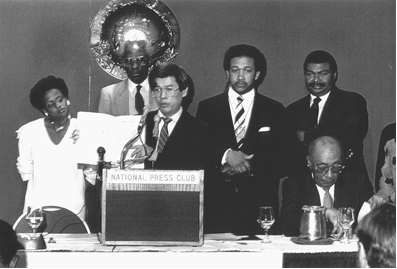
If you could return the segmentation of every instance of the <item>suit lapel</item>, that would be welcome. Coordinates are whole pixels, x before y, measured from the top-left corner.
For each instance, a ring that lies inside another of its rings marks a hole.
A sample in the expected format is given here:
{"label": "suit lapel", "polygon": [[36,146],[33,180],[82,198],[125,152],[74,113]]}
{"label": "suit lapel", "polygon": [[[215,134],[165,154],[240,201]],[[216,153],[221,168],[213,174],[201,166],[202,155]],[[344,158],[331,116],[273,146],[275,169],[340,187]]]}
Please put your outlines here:
{"label": "suit lapel", "polygon": [[306,179],[306,189],[308,193],[307,197],[306,197],[305,201],[307,205],[316,205],[320,206],[321,204],[320,197],[315,183],[311,175],[308,175]]}
{"label": "suit lapel", "polygon": [[337,87],[333,87],[325,104],[323,108],[319,124],[320,129],[323,126],[329,126],[328,121],[329,123],[330,118],[333,113],[330,113],[334,111],[335,111],[335,107],[338,106],[339,100],[338,93],[338,89]]}
{"label": "suit lapel", "polygon": [[126,79],[121,83],[120,83],[118,88],[116,89],[115,93],[116,99],[115,97],[116,103],[116,108],[118,113],[116,114],[121,115],[129,115],[129,100],[130,100],[129,96],[128,83],[128,79]]}
{"label": "suit lapel", "polygon": [[227,91],[220,96],[220,100],[219,105],[215,113],[214,112],[214,117],[217,117],[217,121],[219,125],[219,130],[222,130],[225,143],[224,144],[229,146],[233,148],[237,147],[237,143],[235,137],[233,121],[232,116],[230,110],[230,108]]}

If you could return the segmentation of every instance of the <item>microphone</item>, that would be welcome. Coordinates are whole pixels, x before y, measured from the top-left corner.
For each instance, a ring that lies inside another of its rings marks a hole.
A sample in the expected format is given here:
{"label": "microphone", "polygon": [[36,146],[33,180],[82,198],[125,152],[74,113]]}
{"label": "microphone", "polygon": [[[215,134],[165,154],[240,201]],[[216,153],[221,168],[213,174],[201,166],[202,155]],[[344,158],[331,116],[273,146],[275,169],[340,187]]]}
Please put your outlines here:
{"label": "microphone", "polygon": [[154,123],[153,133],[153,137],[158,137],[159,131],[159,123],[161,119],[159,115],[155,115],[153,119]]}
{"label": "microphone", "polygon": [[143,109],[143,113],[141,117],[140,122],[139,121],[137,129],[138,133],[140,133],[141,132],[143,128],[146,123],[146,119],[147,115],[149,112],[151,108],[150,106],[146,105]]}
{"label": "microphone", "polygon": [[106,153],[105,149],[101,146],[97,149],[98,156],[97,171],[97,172],[100,179],[102,179],[104,163],[104,154]]}

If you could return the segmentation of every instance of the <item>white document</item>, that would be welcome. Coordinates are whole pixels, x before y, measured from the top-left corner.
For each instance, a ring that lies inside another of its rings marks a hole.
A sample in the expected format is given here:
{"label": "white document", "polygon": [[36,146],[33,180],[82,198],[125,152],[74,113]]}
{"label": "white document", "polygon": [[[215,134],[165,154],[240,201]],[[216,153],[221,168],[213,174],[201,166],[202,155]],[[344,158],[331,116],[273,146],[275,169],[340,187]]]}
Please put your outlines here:
{"label": "white document", "polygon": [[[104,155],[104,161],[109,162],[115,162],[119,161],[122,150],[124,146],[129,140],[137,135],[138,125],[141,119],[140,115],[113,116],[108,114],[89,112],[78,112],[77,114],[79,134],[79,139],[76,144],[78,154],[77,155],[77,162],[85,164],[97,164],[98,160],[98,155],[97,151],[98,147],[103,147],[106,151]],[[145,127],[141,133],[140,137],[143,143],[138,139],[136,144],[142,145],[145,141]]]}

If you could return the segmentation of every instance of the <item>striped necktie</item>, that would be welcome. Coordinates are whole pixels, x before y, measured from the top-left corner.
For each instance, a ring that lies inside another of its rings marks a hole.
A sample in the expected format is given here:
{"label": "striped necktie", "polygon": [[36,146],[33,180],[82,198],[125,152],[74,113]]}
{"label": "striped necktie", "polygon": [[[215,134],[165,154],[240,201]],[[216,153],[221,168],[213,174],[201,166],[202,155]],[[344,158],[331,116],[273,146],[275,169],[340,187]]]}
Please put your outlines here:
{"label": "striped necktie", "polygon": [[244,124],[245,120],[245,116],[243,119],[242,115],[245,113],[243,105],[242,107],[243,98],[239,96],[240,97],[237,97],[238,104],[236,108],[237,113],[235,117],[234,123],[234,127],[236,139],[236,141],[238,145],[238,147],[241,147],[243,142],[243,138],[245,137],[245,128]]}
{"label": "striped necktie", "polygon": [[168,124],[173,120],[170,118],[164,118],[163,116],[162,120],[164,121],[164,124],[161,130],[159,139],[158,144],[158,150],[157,148],[158,153],[161,153],[164,147],[169,135],[168,132]]}
{"label": "striped necktie", "polygon": [[323,206],[327,208],[332,208],[333,206],[333,200],[330,193],[329,192],[329,188],[323,188],[323,189],[325,192],[323,199]]}

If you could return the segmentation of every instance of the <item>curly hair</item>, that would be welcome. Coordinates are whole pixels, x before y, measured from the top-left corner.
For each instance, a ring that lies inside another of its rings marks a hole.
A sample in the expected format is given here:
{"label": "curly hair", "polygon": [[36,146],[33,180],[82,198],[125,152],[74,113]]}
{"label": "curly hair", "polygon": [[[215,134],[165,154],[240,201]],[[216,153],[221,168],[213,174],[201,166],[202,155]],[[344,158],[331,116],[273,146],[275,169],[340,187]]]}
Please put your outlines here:
{"label": "curly hair", "polygon": [[48,91],[52,89],[56,89],[60,90],[64,97],[68,98],[69,92],[67,86],[65,82],[62,78],[57,78],[54,76],[50,75],[50,76],[40,79],[34,86],[30,91],[30,101],[33,107],[37,109],[41,112],[45,107],[44,101],[44,97]]}
{"label": "curly hair", "polygon": [[396,204],[384,203],[371,210],[359,223],[357,227],[357,235],[364,248],[368,265],[372,268],[396,268]]}

